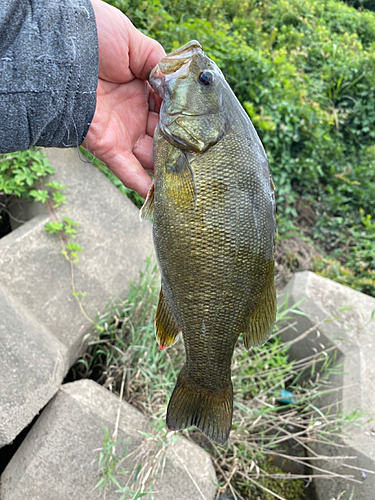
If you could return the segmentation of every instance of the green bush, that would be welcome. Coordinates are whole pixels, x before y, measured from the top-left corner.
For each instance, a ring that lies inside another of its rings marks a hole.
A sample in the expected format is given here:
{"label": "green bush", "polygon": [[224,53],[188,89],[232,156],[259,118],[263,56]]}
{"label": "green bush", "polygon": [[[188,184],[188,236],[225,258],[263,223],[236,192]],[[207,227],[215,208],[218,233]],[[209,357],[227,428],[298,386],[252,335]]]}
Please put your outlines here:
{"label": "green bush", "polygon": [[[352,280],[352,286],[375,295],[375,287],[364,285],[362,279],[371,279],[375,269],[372,258],[367,257],[368,266],[361,272],[353,256],[363,252],[365,237],[358,238],[358,234],[369,234],[369,227],[362,223],[368,215],[375,214],[375,50],[375,14],[365,10],[357,10],[338,0],[231,0],[227,2],[188,0],[143,1],[111,0],[112,4],[123,10],[142,31],[160,41],[168,52],[194,38],[200,41],[208,55],[217,62],[254,123],[267,151],[277,191],[278,223],[281,236],[296,226],[297,204],[300,199],[314,208],[318,218],[313,234],[328,258],[339,258],[340,264],[362,278]],[[367,255],[372,254],[373,240],[365,244]],[[330,263],[324,259],[318,266],[330,268]]]}
{"label": "green bush", "polygon": [[[324,257],[317,263],[317,271],[375,296],[373,227],[366,222],[375,212],[375,13],[362,9],[357,10],[343,2],[334,0],[229,0],[225,2],[215,0],[150,0],[110,0],[112,4],[124,11],[139,29],[162,42],[167,52],[194,38],[201,42],[206,53],[217,62],[255,125],[267,151],[277,191],[278,229],[282,237],[297,229],[298,206],[312,206],[318,220],[313,229],[314,239]],[[3,208],[9,203],[10,197],[21,196],[43,201],[48,192],[39,180],[48,167],[39,152],[31,151],[0,157],[0,194]],[[113,176],[101,163],[100,167],[113,181]],[[130,193],[137,205],[141,204],[140,198]],[[129,194],[117,179],[117,185]],[[333,273],[332,261],[338,263]]]}
{"label": "green bush", "polygon": [[[60,187],[53,186],[52,184],[43,184],[47,175],[55,173],[55,171],[50,165],[43,152],[37,149],[31,149],[31,150],[7,154],[0,154],[0,237],[4,236],[11,230],[9,217],[12,217],[11,210],[12,204],[21,198],[28,200],[40,201],[44,204],[51,196],[53,203],[62,204],[65,198],[61,192]],[[52,193],[49,192],[48,187],[53,187]]]}
{"label": "green bush", "polygon": [[55,171],[50,165],[43,152],[37,149],[31,149],[31,150],[14,153],[0,155],[0,195],[8,199],[12,197],[22,198],[39,201],[45,201],[48,197],[48,190],[44,189],[36,189],[44,178],[49,174],[55,173]]}

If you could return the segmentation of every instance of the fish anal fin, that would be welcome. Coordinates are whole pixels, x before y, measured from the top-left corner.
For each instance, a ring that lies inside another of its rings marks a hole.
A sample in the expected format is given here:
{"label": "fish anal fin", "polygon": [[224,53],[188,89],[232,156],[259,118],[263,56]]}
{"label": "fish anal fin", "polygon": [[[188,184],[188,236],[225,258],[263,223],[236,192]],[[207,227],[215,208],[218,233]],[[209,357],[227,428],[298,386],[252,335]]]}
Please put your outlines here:
{"label": "fish anal fin", "polygon": [[227,442],[231,428],[232,423],[233,405],[233,390],[231,382],[229,378],[227,387],[216,392],[209,391],[194,384],[190,381],[183,368],[179,375],[177,382],[168,405],[166,421],[167,427],[171,430],[181,430],[191,426],[195,426],[209,438],[218,444],[223,445]]}
{"label": "fish anal fin", "polygon": [[161,288],[160,292],[155,321],[156,335],[160,350],[170,347],[178,340],[179,329],[173,317],[170,309],[164,297],[163,291]]}
{"label": "fish anal fin", "polygon": [[243,334],[244,343],[247,350],[252,346],[261,345],[268,339],[274,325],[276,316],[276,293],[273,278],[268,285],[258,305],[251,315],[246,328]]}
{"label": "fish anal fin", "polygon": [[148,219],[152,219],[154,214],[154,180],[149,190],[145,201],[140,211],[140,221]]}

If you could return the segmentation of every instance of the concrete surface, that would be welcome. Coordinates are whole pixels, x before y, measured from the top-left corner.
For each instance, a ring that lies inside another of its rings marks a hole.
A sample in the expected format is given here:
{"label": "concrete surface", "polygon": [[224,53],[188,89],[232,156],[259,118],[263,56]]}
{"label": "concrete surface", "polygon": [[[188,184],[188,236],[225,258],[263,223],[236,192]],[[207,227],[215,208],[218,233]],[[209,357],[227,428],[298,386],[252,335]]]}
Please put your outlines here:
{"label": "concrete surface", "polygon": [[[104,441],[103,426],[108,427],[112,435],[115,424],[119,402],[116,396],[89,379],[63,385],[56,396],[45,409],[8,465],[1,478],[0,495],[1,500],[85,500],[93,498],[104,498],[108,500],[117,500],[122,496],[113,490],[107,490],[105,494],[94,487],[100,479],[98,457]],[[216,478],[210,457],[202,449],[180,436],[168,449],[164,473],[154,486],[153,500],[190,500],[202,498],[209,500],[214,499]],[[145,417],[127,402],[121,402],[118,439],[124,440],[115,448],[120,454],[126,445],[128,454],[142,446],[143,437],[139,431],[149,430]],[[117,476],[118,481],[123,485],[127,476]],[[125,469],[134,462],[134,454],[129,462],[124,464]]]}
{"label": "concrete surface", "polygon": [[[98,308],[106,304],[111,297],[126,293],[130,281],[138,278],[138,270],[144,268],[146,258],[153,253],[151,226],[150,222],[139,223],[138,209],[99,171],[92,165],[81,161],[76,150],[46,149],[47,158],[56,170],[53,179],[68,186],[64,193],[67,197],[67,204],[58,209],[59,215],[68,217],[80,223],[75,240],[83,249],[79,256],[79,261],[74,270],[76,290],[85,292],[84,306],[88,316],[94,319]],[[58,237],[49,234],[43,229],[49,215],[45,212],[0,240],[0,282],[50,330],[68,349],[68,365],[76,359],[84,334],[90,329],[90,324],[83,316],[72,293],[70,265],[61,254],[61,244]]]}
{"label": "concrete surface", "polygon": [[[85,335],[91,329],[91,323],[85,318],[72,294],[70,265],[61,254],[61,244],[59,238],[46,232],[43,227],[49,219],[45,206],[33,204],[23,207],[22,218],[34,217],[11,233],[0,239],[0,351],[2,362],[0,373],[0,448],[13,440],[18,432],[25,428],[55,393],[69,368],[79,356]],[[148,258],[153,252],[151,225],[147,220],[140,225],[138,209],[92,165],[81,161],[76,150],[46,150],[47,156],[56,171],[53,179],[68,186],[66,191],[67,203],[58,209],[60,216],[66,216],[80,223],[75,240],[83,249],[79,256],[79,263],[73,267],[76,290],[85,292],[84,307],[89,317],[94,319],[98,308],[102,309],[112,297],[125,295],[131,280],[136,281]]]}
{"label": "concrete surface", "polygon": [[[294,275],[279,298],[279,304],[283,303],[288,295],[289,306],[301,301],[296,308],[307,315],[290,314],[289,324],[296,321],[296,326],[285,331],[282,339],[289,341],[321,321],[317,331],[311,332],[306,339],[293,345],[290,350],[290,358],[298,360],[334,346],[337,353],[337,364],[343,365],[330,380],[337,390],[328,394],[319,400],[319,408],[332,404],[331,411],[340,411],[348,413],[359,408],[375,416],[375,392],[374,388],[375,368],[375,299],[306,270]],[[356,460],[348,460],[347,463],[359,469],[350,470],[330,461],[318,464],[341,474],[352,474],[361,484],[352,483],[339,479],[320,479],[316,481],[316,488],[319,500],[338,498],[341,493],[345,491],[339,500],[349,500],[354,486],[355,490],[354,500],[369,500],[375,497],[375,475],[367,472],[363,469],[375,471],[375,421],[363,421],[361,426],[346,426],[341,438],[335,441],[339,444],[344,445],[344,449],[330,445],[318,444],[313,447],[318,454],[332,456],[356,456]]]}
{"label": "concrete surface", "polygon": [[66,362],[67,348],[44,327],[31,312],[19,305],[18,301],[0,286],[0,358],[1,362],[0,377],[0,448],[9,443],[29,424],[37,413],[45,406],[58,390],[62,380],[68,368]]}

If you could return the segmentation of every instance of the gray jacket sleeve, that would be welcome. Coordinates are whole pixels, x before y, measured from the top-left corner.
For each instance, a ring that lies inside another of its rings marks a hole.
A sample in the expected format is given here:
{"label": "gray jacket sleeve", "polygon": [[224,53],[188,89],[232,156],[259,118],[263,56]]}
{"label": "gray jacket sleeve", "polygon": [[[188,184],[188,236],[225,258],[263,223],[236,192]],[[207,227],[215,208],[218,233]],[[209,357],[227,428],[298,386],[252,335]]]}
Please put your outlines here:
{"label": "gray jacket sleeve", "polygon": [[81,144],[87,132],[95,110],[98,78],[98,47],[95,16],[90,0],[0,0],[0,153],[12,152],[27,149],[33,146],[56,147],[74,147]]}

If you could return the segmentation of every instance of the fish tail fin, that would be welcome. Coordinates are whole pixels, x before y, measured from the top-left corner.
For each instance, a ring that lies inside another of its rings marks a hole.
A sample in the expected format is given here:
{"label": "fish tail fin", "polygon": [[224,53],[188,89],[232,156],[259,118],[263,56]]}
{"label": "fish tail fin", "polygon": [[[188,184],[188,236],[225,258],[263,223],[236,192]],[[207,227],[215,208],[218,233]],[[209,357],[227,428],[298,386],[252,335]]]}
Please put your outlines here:
{"label": "fish tail fin", "polygon": [[227,388],[214,392],[208,390],[200,387],[190,381],[183,368],[179,375],[177,382],[168,405],[166,422],[167,426],[170,430],[181,430],[194,425],[213,441],[219,444],[224,445],[228,439],[231,428],[233,409],[233,390],[231,381],[229,379]]}

